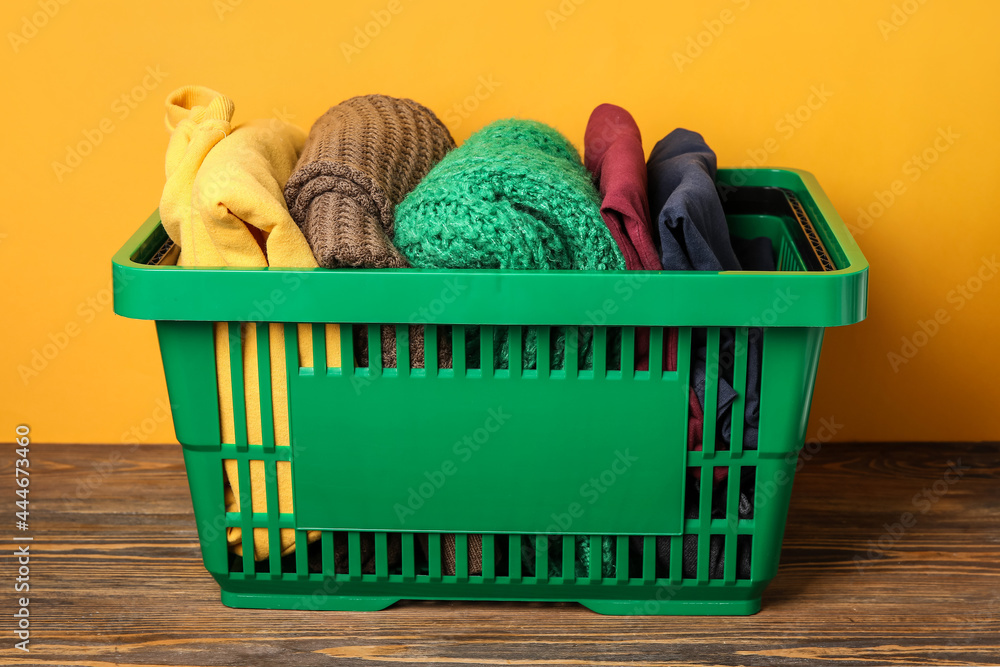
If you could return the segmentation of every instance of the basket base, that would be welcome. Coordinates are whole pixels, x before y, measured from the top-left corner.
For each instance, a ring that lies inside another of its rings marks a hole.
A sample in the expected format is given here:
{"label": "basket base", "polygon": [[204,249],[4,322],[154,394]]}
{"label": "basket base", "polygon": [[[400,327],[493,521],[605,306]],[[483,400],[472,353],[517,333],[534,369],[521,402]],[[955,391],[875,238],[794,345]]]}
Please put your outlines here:
{"label": "basket base", "polygon": [[666,604],[655,600],[579,600],[578,602],[592,611],[605,615],[711,615],[715,616],[734,615],[752,615],[761,610],[761,597],[744,600],[709,601],[693,600],[673,600]]}
{"label": "basket base", "polygon": [[[222,603],[230,608],[366,612],[383,610],[404,598],[368,596],[307,596],[261,593],[246,593],[221,590]],[[761,609],[761,597],[741,600],[671,600],[668,604],[653,600],[606,600],[584,599],[575,601],[594,612],[604,615],[752,615]],[[469,600],[461,596],[450,599]],[[449,599],[436,597],[431,599]]]}
{"label": "basket base", "polygon": [[335,611],[355,611],[359,612],[384,610],[401,599],[390,597],[309,596],[251,593],[240,593],[221,590],[221,602],[230,608]]}

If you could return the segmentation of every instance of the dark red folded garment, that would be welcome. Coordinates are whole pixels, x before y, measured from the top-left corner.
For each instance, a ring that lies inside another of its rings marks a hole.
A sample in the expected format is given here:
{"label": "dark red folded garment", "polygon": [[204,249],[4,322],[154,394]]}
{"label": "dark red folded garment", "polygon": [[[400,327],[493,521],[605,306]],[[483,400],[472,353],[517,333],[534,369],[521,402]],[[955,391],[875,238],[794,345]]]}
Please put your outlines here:
{"label": "dark red folded garment", "polygon": [[654,236],[649,209],[647,186],[647,173],[639,128],[629,113],[620,107],[610,104],[600,104],[591,114],[585,133],[585,163],[594,178],[602,199],[601,212],[605,222],[625,258],[627,270],[662,270]]}
{"label": "dark red folded garment", "polygon": [[[602,217],[624,256],[627,270],[663,270],[649,209],[647,170],[640,131],[632,116],[623,108],[610,104],[600,104],[591,114],[585,133],[585,164],[592,174],[602,199],[601,208]],[[688,430],[689,449],[701,451],[704,416],[696,395],[692,389]],[[664,370],[676,370],[678,338],[676,327],[664,330]],[[648,370],[649,328],[639,326],[636,330],[636,370]],[[715,477],[725,476],[725,469],[720,469]]]}
{"label": "dark red folded garment", "polygon": [[[658,270],[662,268],[653,233],[648,203],[647,173],[639,128],[629,113],[622,108],[611,104],[601,104],[591,113],[585,133],[585,164],[592,175],[601,197],[601,213],[604,221],[625,259],[626,270]],[[648,370],[649,328],[641,327],[636,329],[636,370]],[[667,357],[668,366],[673,358]]]}

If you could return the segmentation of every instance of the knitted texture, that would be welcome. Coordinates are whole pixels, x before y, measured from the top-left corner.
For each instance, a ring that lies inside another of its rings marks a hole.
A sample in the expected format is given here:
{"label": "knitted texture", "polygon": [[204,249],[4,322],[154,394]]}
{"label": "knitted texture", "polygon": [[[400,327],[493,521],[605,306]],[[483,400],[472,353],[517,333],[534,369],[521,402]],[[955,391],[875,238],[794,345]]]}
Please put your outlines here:
{"label": "knitted texture", "polygon": [[[455,533],[442,534],[440,538],[440,551],[442,574],[453,577],[456,573],[456,538]],[[482,575],[482,534],[467,534],[467,545],[468,553],[467,558],[468,574],[474,576]],[[429,537],[427,533],[416,533],[416,541],[425,557],[429,557],[430,552],[429,545]]]}
{"label": "knitted texture", "polygon": [[406,260],[392,244],[395,207],[455,144],[449,132],[433,112],[411,100],[378,95],[368,95],[349,99],[331,108],[314,123],[297,164],[284,189],[284,196],[293,218],[301,228],[319,264],[327,268],[349,267],[396,268],[408,266]]}
{"label": "knitted texture", "polygon": [[[592,553],[590,542],[590,536],[576,536],[576,577],[588,577],[591,565]],[[616,573],[614,546],[614,539],[609,536],[602,536],[601,540],[600,567],[602,577],[614,577]]]}
{"label": "knitted texture", "polygon": [[[425,351],[424,325],[408,325],[409,368],[424,369]],[[382,368],[398,368],[397,355],[396,327],[392,325],[380,325],[380,336],[381,362]],[[370,366],[367,326],[354,326],[354,341],[356,364],[361,367]],[[446,328],[438,329],[438,368],[447,369],[452,368],[452,351],[450,330]]]}
{"label": "knitted texture", "polygon": [[535,269],[625,269],[624,260],[601,217],[598,196],[574,146],[552,127],[533,121],[511,119],[496,122],[479,131],[441,161],[402,202],[396,212],[396,245],[415,267],[428,268]]}

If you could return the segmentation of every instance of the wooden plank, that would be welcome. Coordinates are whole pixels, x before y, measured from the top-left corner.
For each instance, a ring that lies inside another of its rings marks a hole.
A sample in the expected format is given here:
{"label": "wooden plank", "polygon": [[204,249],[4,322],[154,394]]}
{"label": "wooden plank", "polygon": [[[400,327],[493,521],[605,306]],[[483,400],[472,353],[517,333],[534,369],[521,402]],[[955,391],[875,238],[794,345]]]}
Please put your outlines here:
{"label": "wooden plank", "polygon": [[[811,448],[796,480],[780,572],[765,595],[763,611],[751,617],[606,617],[571,603],[402,602],[385,611],[366,613],[238,610],[222,607],[216,584],[202,567],[180,448],[176,445],[94,446],[34,444],[31,449],[31,653],[15,650],[12,632],[0,647],[0,665],[27,665],[325,665],[421,664],[478,665],[661,665],[952,664],[1000,664],[1000,444],[921,443],[835,444]],[[3,494],[13,497],[12,456],[0,463]],[[908,511],[916,521],[901,534],[894,526]],[[12,614],[15,595],[9,586],[0,603]],[[9,582],[14,578],[9,556],[3,571]]]}

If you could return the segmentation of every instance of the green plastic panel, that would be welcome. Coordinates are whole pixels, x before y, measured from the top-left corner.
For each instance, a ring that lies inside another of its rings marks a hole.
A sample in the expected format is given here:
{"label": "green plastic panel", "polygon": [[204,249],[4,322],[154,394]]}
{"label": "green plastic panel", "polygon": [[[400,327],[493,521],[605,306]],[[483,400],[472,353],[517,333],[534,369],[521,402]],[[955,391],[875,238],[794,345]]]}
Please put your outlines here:
{"label": "green plastic panel", "polygon": [[157,321],[156,327],[164,368],[176,435],[179,442],[217,448],[220,443],[219,428],[218,395],[215,368],[215,353],[213,335],[213,324],[209,322],[185,322]]}
{"label": "green plastic panel", "polygon": [[[686,363],[680,372],[550,371],[544,358],[536,370],[452,369],[356,369],[349,365],[326,372],[294,374],[289,381],[294,454],[292,469],[298,529],[579,534],[680,534],[683,522],[684,454],[688,388]],[[463,358],[465,350],[453,339],[453,356]],[[285,337],[294,337],[294,327],[288,325]]]}

